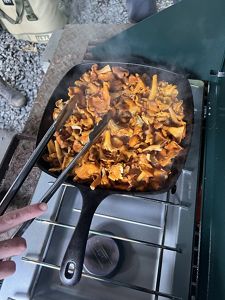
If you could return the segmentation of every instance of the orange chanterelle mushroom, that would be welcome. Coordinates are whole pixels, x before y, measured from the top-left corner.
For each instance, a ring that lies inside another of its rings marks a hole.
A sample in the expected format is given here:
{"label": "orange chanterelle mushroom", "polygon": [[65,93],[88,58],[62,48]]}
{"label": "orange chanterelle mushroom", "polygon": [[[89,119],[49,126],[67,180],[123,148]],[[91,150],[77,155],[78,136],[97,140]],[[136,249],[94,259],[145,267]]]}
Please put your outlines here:
{"label": "orange chanterelle mushroom", "polygon": [[[174,158],[181,154],[183,149],[181,144],[186,134],[186,124],[184,120],[183,101],[179,99],[177,86],[164,81],[159,81],[156,74],[151,78],[146,74],[130,74],[128,70],[118,67],[111,67],[107,65],[100,69],[95,63],[91,69],[83,74],[80,79],[75,81],[73,86],[69,87],[68,98],[77,97],[76,107],[61,131],[55,133],[48,145],[48,154],[44,154],[44,159],[48,161],[51,167],[49,170],[53,172],[59,172],[64,169],[87,142],[89,134],[93,128],[110,109],[114,110],[113,118],[109,123],[106,129],[95,144],[89,150],[70,174],[76,182],[89,183],[92,190],[98,186],[128,190],[137,190],[160,189],[164,184],[170,174]],[[56,119],[66,102],[61,99],[56,102],[56,106],[53,113],[53,118]]]}

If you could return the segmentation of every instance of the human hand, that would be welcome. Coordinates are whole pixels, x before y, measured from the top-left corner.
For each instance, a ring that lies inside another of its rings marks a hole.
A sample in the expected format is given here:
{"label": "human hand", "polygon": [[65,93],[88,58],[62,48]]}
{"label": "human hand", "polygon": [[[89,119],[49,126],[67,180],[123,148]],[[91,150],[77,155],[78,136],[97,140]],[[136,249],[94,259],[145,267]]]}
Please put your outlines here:
{"label": "human hand", "polygon": [[[15,272],[16,268],[15,262],[10,260],[3,260],[15,255],[19,255],[26,250],[27,245],[25,239],[21,237],[15,237],[4,241],[0,241],[0,279],[3,279],[11,275]],[[36,204],[27,206],[26,207],[9,212],[0,217],[0,233],[6,232],[11,229],[26,221],[34,218],[40,216],[43,212],[47,210],[47,206],[44,202],[40,204]]]}

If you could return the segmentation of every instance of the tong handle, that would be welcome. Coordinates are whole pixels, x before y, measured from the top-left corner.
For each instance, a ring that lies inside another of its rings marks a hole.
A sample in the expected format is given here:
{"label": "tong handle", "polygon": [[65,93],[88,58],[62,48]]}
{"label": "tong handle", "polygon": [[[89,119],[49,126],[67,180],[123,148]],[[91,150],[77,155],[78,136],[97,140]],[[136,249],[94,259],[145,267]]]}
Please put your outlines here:
{"label": "tong handle", "polygon": [[41,155],[45,146],[46,146],[49,141],[55,130],[55,123],[53,123],[40,142],[33,153],[32,153],[30,157],[22,169],[17,177],[0,203],[0,215],[2,215],[8,207],[10,203],[15,196],[18,191],[25,180],[38,159]]}
{"label": "tong handle", "polygon": [[71,114],[73,110],[75,101],[75,98],[72,98],[65,106],[61,113],[60,113],[58,117],[47,131],[34,151],[22,169],[10,188],[0,203],[0,215],[1,215],[5,212],[9,205],[12,200],[29,174],[31,170],[41,155],[45,147],[51,138],[55,131],[60,129]]}
{"label": "tong handle", "polygon": [[[106,114],[96,127],[95,126],[89,137],[89,141],[82,149],[73,159],[69,164],[61,173],[57,179],[40,200],[40,202],[44,202],[47,203],[65,180],[69,174],[83,155],[89,150],[91,146],[97,139],[103,131],[107,125],[111,115],[110,114]],[[29,160],[24,168],[27,172],[25,177],[19,175],[17,179],[19,180],[19,188],[17,184],[15,189],[14,183],[8,193],[8,199],[10,202],[23,182],[21,183],[22,179],[25,180],[31,169],[33,165],[30,165]],[[38,146],[35,151],[40,148],[39,154],[33,164],[35,163],[38,158],[41,154],[44,147],[47,143],[46,141],[50,139],[52,134],[55,130],[55,126],[53,126],[53,129],[48,131],[50,133],[44,137],[41,142]],[[24,232],[34,220],[34,218],[24,223],[15,234],[15,236],[21,236]],[[44,139],[45,145],[41,145]],[[28,163],[28,169],[25,168]],[[65,118],[65,113],[62,117]],[[7,197],[4,197],[3,201]],[[58,118],[57,121],[58,122]]]}

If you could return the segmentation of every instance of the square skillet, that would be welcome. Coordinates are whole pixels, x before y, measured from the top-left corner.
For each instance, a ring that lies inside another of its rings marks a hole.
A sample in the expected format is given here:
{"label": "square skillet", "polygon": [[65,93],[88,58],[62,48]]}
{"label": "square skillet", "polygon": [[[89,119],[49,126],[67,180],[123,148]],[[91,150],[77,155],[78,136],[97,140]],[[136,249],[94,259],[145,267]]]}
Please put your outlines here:
{"label": "square skillet", "polygon": [[[63,284],[68,285],[74,285],[78,283],[81,278],[86,245],[91,222],[96,209],[103,199],[112,194],[133,195],[133,191],[126,191],[98,188],[93,191],[90,189],[89,184],[83,184],[75,182],[70,178],[67,178],[66,182],[78,188],[82,194],[83,200],[83,205],[79,220],[73,235],[66,251],[60,270],[60,277]],[[183,150],[179,156],[175,158],[171,169],[171,173],[163,186],[158,191],[149,189],[147,194],[159,194],[169,191],[175,184],[184,166],[190,145],[192,132],[194,114],[193,105],[193,99],[190,85],[186,76],[169,71],[160,67],[151,66],[142,64],[109,62],[96,62],[100,69],[108,64],[111,66],[118,66],[126,69],[131,73],[146,74],[151,77],[157,73],[159,81],[166,81],[177,86],[179,99],[183,99],[184,115],[184,120],[187,124],[186,131],[186,135],[181,144]],[[83,63],[73,67],[66,73],[57,86],[50,98],[43,115],[38,134],[37,145],[53,122],[52,116],[56,101],[60,99],[68,100],[68,87],[74,85],[74,81],[79,79],[86,71],[90,70],[94,62],[89,63]],[[41,157],[37,163],[39,169],[56,178],[57,174],[48,171],[50,166]]]}

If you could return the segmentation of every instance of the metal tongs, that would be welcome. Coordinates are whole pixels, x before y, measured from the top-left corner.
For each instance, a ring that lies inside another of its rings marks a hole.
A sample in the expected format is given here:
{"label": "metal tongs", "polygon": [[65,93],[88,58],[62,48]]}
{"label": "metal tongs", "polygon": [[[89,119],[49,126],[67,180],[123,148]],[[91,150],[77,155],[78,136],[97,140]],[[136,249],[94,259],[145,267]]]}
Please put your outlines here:
{"label": "metal tongs", "polygon": [[[74,96],[65,106],[61,113],[48,130],[24,166],[10,188],[0,203],[0,215],[2,215],[5,211],[14,197],[29,174],[31,170],[35,164],[42,154],[45,148],[55,131],[60,130],[72,112],[75,107],[76,100]],[[99,123],[95,126],[93,130],[89,135],[89,140],[82,149],[73,159],[69,164],[62,172],[53,184],[43,196],[40,200],[40,204],[42,202],[47,203],[60,186],[65,180],[70,172],[78,162],[83,155],[87,152],[101,134],[107,125],[111,117],[110,111],[108,112]],[[24,223],[14,235],[15,236],[21,236],[33,221],[33,219]]]}

